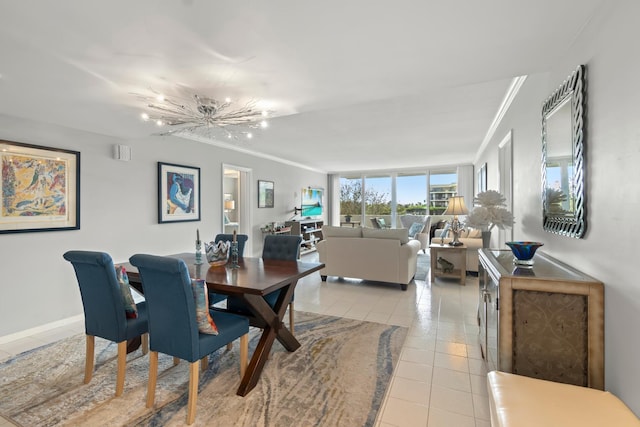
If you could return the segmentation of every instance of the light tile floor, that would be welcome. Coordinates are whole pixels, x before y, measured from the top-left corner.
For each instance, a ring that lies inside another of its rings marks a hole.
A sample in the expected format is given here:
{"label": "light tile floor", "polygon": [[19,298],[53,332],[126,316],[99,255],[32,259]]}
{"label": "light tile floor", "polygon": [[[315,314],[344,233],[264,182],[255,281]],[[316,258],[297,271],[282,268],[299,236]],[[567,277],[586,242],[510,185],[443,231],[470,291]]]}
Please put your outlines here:
{"label": "light tile floor", "polygon": [[[486,386],[486,372],[478,344],[477,307],[478,279],[468,275],[464,286],[455,281],[438,279],[434,282],[417,280],[404,293],[399,287],[347,279],[329,278],[327,282],[322,283],[318,273],[301,280],[296,290],[295,309],[299,310],[409,327],[409,331],[375,427],[489,427],[489,407]],[[83,324],[76,324],[0,345],[0,360],[30,349],[83,331]],[[317,260],[317,254],[304,255],[304,260]],[[0,417],[0,427],[14,426]]]}

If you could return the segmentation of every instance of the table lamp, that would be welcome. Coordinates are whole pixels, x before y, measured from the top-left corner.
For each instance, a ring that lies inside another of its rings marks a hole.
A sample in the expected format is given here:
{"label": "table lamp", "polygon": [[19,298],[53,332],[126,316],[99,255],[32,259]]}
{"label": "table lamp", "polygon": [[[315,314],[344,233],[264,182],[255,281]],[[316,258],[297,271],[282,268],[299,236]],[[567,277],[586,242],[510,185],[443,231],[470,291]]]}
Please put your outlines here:
{"label": "table lamp", "polygon": [[451,223],[451,230],[453,234],[453,240],[448,245],[455,246],[461,246],[463,243],[459,241],[459,233],[462,229],[461,225],[458,219],[458,215],[464,215],[468,214],[468,210],[465,204],[463,196],[454,196],[449,198],[448,202],[448,206],[446,210],[442,215],[453,215],[453,219]]}

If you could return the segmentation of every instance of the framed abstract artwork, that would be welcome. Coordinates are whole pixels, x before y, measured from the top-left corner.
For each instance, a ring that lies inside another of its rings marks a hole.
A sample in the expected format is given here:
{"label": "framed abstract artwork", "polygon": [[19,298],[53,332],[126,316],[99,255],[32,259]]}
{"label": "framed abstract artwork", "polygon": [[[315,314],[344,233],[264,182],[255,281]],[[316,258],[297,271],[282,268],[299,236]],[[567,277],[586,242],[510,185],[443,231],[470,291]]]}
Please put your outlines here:
{"label": "framed abstract artwork", "polygon": [[158,162],[158,223],[197,221],[201,220],[200,193],[201,195],[200,182],[200,168],[166,163]]}
{"label": "framed abstract artwork", "polygon": [[258,180],[258,208],[274,208],[274,182],[270,181]]}
{"label": "framed abstract artwork", "polygon": [[9,233],[72,230],[80,229],[80,152],[0,140],[0,161],[2,165],[0,216],[0,233]]}

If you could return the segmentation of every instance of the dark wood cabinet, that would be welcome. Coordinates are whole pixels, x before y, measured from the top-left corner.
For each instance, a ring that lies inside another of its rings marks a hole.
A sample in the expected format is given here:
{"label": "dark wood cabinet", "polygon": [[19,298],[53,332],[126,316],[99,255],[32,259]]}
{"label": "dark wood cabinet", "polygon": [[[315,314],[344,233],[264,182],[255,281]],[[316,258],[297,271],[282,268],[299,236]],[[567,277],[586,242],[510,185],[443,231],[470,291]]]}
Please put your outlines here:
{"label": "dark wood cabinet", "polygon": [[536,253],[534,267],[528,268],[519,267],[513,264],[513,256],[510,250],[480,249],[479,254],[479,293],[478,322],[480,329],[480,346],[489,370],[498,370],[548,380],[600,389],[604,389],[604,288],[601,282],[541,252]]}

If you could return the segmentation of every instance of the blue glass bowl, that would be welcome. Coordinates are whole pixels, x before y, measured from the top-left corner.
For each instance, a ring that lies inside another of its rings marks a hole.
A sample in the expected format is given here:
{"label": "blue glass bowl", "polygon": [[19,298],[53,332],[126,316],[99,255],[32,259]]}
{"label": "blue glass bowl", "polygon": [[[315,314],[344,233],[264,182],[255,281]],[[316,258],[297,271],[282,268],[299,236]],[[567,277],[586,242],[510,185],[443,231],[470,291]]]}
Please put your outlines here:
{"label": "blue glass bowl", "polygon": [[537,249],[543,245],[543,243],[530,241],[515,241],[511,242],[505,242],[510,248],[515,257],[514,261],[516,264],[528,266],[533,265],[533,258]]}

